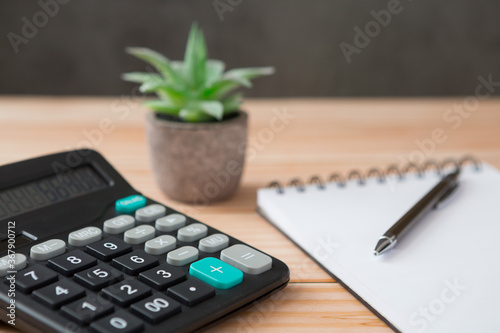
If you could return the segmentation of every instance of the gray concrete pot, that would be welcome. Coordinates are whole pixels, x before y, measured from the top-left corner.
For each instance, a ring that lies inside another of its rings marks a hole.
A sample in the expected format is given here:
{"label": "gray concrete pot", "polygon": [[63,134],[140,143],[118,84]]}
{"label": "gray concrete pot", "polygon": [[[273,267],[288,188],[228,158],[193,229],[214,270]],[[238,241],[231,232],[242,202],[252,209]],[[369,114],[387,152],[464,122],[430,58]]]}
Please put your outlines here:
{"label": "gray concrete pot", "polygon": [[159,117],[153,112],[147,113],[146,130],[150,152],[150,156],[154,175],[159,186],[166,195],[176,200],[192,204],[207,204],[226,199],[233,195],[238,187],[243,169],[247,136],[248,115],[241,111],[232,118],[220,122],[206,123],[187,123],[167,120]]}

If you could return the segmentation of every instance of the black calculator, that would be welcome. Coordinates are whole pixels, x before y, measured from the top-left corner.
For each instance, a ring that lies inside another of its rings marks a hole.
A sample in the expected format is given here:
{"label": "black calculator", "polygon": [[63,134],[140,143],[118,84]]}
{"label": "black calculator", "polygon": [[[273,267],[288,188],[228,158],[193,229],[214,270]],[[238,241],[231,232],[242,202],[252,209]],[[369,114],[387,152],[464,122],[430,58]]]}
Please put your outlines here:
{"label": "black calculator", "polygon": [[0,284],[0,319],[26,332],[183,332],[201,329],[285,287],[289,280],[289,269],[283,262],[222,232],[140,194],[96,151],[83,149],[40,157],[0,167],[0,275],[4,282]]}

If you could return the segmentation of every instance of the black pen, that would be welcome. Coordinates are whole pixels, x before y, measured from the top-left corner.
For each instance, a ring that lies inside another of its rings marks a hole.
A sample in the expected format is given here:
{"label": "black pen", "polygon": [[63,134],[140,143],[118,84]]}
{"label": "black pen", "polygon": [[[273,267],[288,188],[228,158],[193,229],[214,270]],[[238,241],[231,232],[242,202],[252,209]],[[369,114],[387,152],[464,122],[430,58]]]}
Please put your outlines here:
{"label": "black pen", "polygon": [[447,175],[418,202],[402,217],[379,239],[374,251],[374,255],[377,256],[393,248],[398,240],[409,230],[411,226],[430,210],[440,205],[458,186],[458,178],[460,171],[459,170]]}

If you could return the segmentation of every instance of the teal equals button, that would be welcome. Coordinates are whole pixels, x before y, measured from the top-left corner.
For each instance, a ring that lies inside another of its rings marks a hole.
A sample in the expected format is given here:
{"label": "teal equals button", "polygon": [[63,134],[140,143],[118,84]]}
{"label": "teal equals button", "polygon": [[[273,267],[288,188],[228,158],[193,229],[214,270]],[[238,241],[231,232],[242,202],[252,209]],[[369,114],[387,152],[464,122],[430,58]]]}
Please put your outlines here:
{"label": "teal equals button", "polygon": [[191,275],[216,288],[221,289],[229,289],[241,283],[243,279],[243,272],[236,268],[216,258],[211,257],[207,257],[191,264],[189,271]]}
{"label": "teal equals button", "polygon": [[125,197],[120,199],[115,202],[115,210],[120,213],[129,214],[134,212],[138,209],[144,207],[146,204],[146,198],[141,195],[130,195],[132,196]]}

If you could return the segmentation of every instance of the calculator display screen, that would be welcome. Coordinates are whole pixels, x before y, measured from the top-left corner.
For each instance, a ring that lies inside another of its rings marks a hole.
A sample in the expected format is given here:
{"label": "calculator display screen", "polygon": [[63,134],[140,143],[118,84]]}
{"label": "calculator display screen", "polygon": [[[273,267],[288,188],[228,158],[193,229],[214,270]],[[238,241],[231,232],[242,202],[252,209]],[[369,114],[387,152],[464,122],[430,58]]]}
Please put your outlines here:
{"label": "calculator display screen", "polygon": [[0,220],[7,218],[50,205],[54,204],[107,187],[108,185],[92,167],[88,166],[84,166],[70,171],[63,174],[50,176],[0,191]]}

